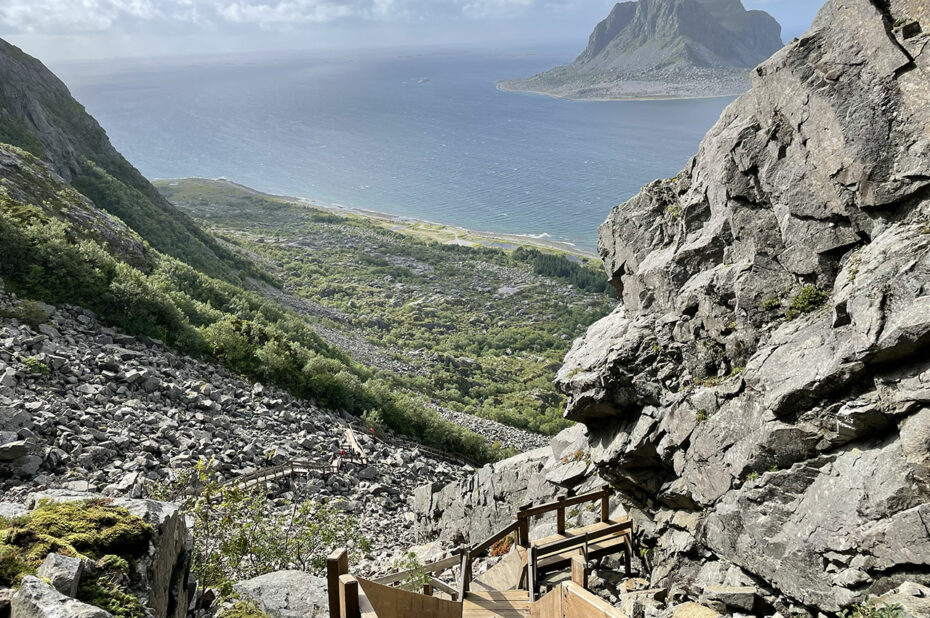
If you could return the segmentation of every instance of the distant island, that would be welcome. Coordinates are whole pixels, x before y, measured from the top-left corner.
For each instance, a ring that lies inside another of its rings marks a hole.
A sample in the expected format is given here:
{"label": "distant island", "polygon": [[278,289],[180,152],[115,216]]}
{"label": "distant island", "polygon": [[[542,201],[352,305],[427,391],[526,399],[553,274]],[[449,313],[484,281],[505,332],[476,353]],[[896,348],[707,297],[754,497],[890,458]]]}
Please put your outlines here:
{"label": "distant island", "polygon": [[608,17],[596,26],[583,53],[571,64],[558,67],[529,78],[502,81],[497,84],[501,90],[531,92],[563,98],[592,100],[711,97],[741,94],[749,88],[748,72],[782,47],[780,24],[768,13],[757,10],[747,11],[740,0],[639,0],[616,4]]}

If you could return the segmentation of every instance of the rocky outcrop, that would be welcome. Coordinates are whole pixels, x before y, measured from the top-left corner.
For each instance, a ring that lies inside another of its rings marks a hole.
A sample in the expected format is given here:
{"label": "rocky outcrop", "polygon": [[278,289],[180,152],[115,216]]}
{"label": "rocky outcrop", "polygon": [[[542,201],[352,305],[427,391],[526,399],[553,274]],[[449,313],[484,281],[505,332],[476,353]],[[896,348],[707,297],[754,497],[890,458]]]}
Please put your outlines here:
{"label": "rocky outcrop", "polygon": [[330,615],[326,580],[302,571],[278,571],[237,583],[233,587],[239,598],[255,602],[261,610],[273,618],[322,618]]}
{"label": "rocky outcrop", "polygon": [[906,579],[930,581],[930,393],[925,386],[930,370],[924,349],[930,338],[927,286],[930,281],[930,51],[930,12],[920,0],[830,0],[810,30],[753,71],[753,89],[730,106],[704,140],[697,155],[676,178],[654,183],[612,213],[599,231],[599,246],[608,276],[622,298],[623,305],[576,342],[557,378],[569,399],[567,417],[587,424],[592,461],[644,514],[645,546],[653,548],[652,583],[682,596],[700,597],[714,581],[705,577],[710,564],[732,565],[761,588],[766,603],[781,610],[834,612],[869,595],[882,594]]}
{"label": "rocky outcrop", "polygon": [[112,618],[109,612],[81,602],[57,591],[50,585],[41,579],[33,576],[26,576],[11,601],[11,618]]}
{"label": "rocky outcrop", "polygon": [[756,66],[782,47],[781,28],[775,19],[763,11],[746,11],[740,0],[640,0],[616,4],[608,17],[597,25],[590,37],[588,46],[572,64],[556,68],[527,79],[500,82],[501,89],[529,91],[576,99],[594,98],[677,97],[741,94],[748,88],[748,69]]}

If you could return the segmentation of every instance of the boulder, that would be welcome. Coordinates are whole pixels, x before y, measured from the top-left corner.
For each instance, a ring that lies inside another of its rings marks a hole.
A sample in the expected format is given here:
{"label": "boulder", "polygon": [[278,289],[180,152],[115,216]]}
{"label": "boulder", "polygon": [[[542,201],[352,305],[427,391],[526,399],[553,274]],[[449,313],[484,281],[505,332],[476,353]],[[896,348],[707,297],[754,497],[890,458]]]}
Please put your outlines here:
{"label": "boulder", "polygon": [[325,579],[300,571],[289,570],[270,573],[234,584],[234,589],[241,599],[254,601],[260,609],[273,618],[323,618],[329,615],[327,585]]}
{"label": "boulder", "polygon": [[37,577],[27,575],[11,600],[11,618],[110,618],[111,614],[101,609],[83,603],[61,593]]}
{"label": "boulder", "polygon": [[880,609],[890,605],[900,608],[899,618],[921,618],[930,616],[930,587],[911,582],[907,582],[876,598],[869,601],[868,606],[873,608]]}
{"label": "boulder", "polygon": [[55,553],[50,553],[45,559],[38,571],[37,576],[49,583],[59,592],[70,597],[76,597],[80,581],[84,568],[83,560],[65,556]]}

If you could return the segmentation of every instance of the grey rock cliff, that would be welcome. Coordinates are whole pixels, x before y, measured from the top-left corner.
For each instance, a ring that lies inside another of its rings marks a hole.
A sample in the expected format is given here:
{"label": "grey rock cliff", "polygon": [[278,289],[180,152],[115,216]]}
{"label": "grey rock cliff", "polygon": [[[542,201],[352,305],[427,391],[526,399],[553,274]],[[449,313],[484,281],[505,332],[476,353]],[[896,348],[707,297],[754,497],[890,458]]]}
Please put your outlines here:
{"label": "grey rock cliff", "polygon": [[832,0],[822,9],[811,29],[752,72],[752,90],[731,105],[705,138],[697,155],[675,179],[656,182],[612,212],[599,231],[599,245],[607,273],[624,304],[575,343],[556,381],[569,398],[567,417],[587,424],[594,464],[647,515],[645,545],[655,547],[651,583],[693,598],[705,592],[708,563],[734,564],[769,592],[766,602],[785,611],[833,611],[889,590],[905,580],[930,581],[930,389],[930,367],[925,350],[930,337],[930,51],[930,12],[921,0]]}
{"label": "grey rock cliff", "polygon": [[573,63],[527,79],[502,82],[501,87],[507,90],[528,90],[572,98],[619,98],[641,96],[699,96],[742,93],[748,88],[747,71],[762,62],[782,47],[781,28],[775,19],[763,11],[746,11],[740,0],[639,0],[616,4],[609,16],[597,25],[590,37],[588,46]]}

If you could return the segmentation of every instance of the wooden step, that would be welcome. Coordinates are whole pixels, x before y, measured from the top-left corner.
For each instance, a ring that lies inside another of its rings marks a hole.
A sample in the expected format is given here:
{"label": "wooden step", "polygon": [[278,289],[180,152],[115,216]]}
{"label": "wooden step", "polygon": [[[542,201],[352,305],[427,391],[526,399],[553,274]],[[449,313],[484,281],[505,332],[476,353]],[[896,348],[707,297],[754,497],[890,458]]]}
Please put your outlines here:
{"label": "wooden step", "polygon": [[521,618],[530,616],[530,603],[527,591],[519,590],[512,590],[508,591],[475,591],[467,593],[463,605],[463,618]]}

